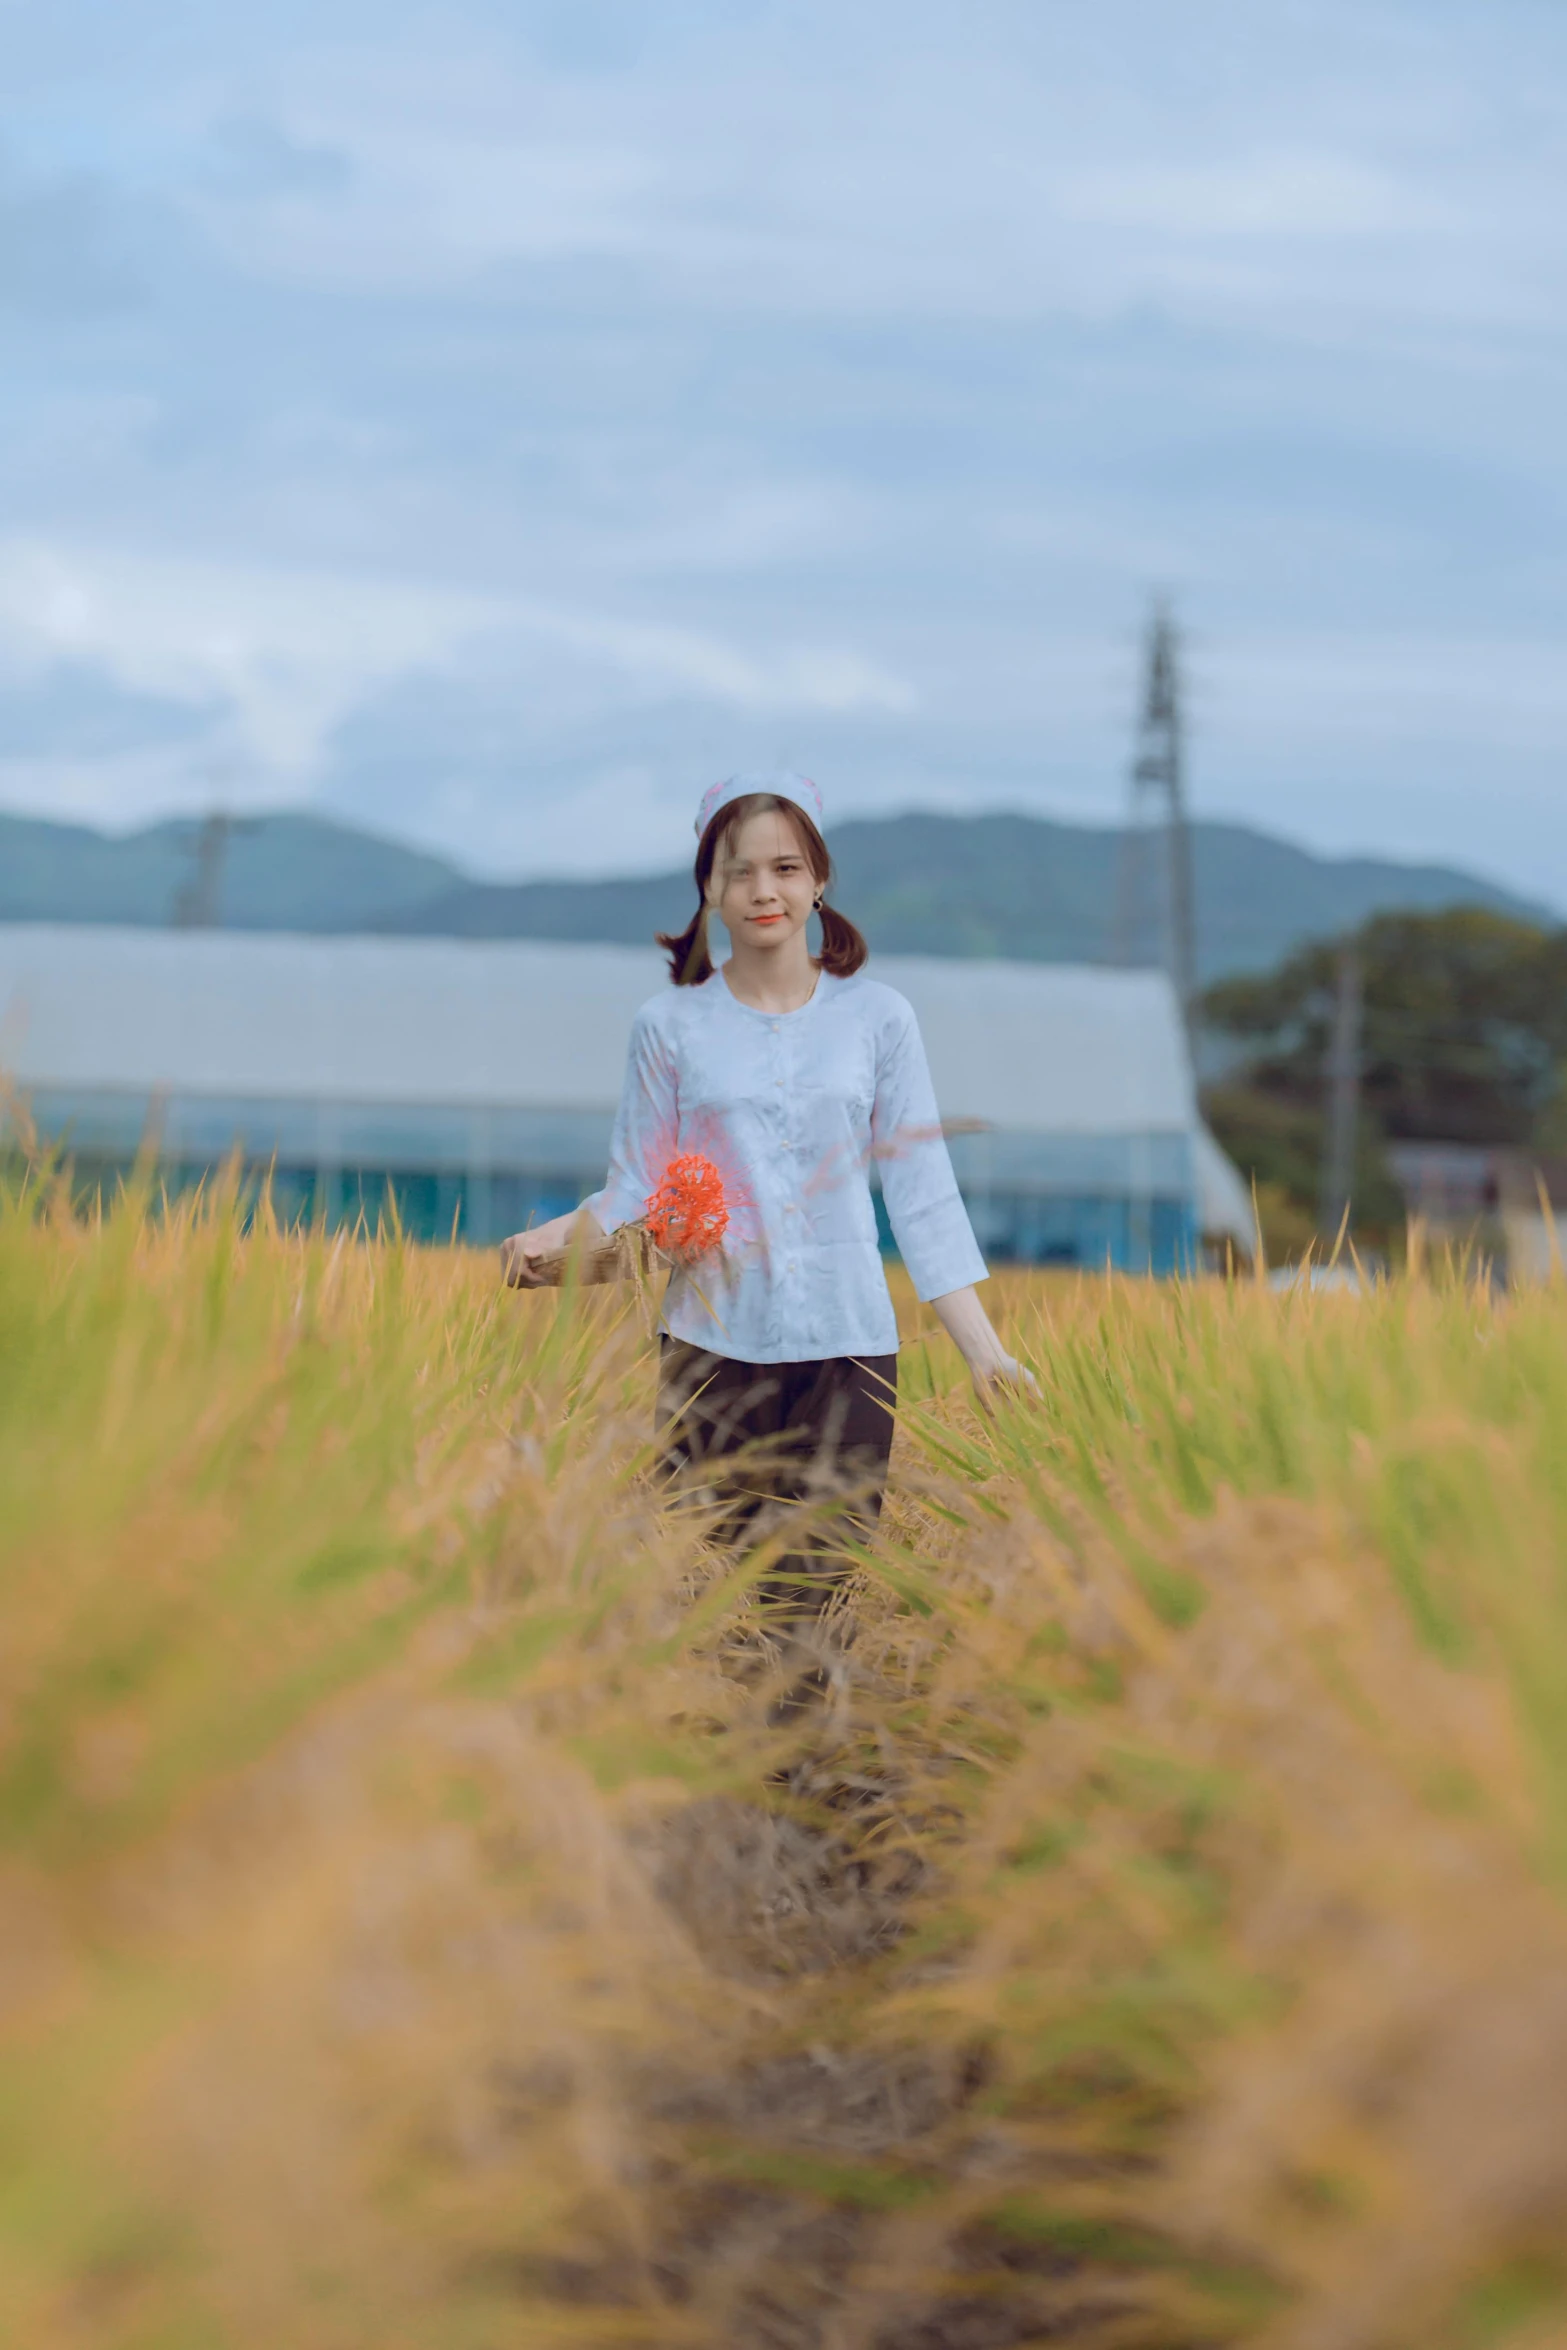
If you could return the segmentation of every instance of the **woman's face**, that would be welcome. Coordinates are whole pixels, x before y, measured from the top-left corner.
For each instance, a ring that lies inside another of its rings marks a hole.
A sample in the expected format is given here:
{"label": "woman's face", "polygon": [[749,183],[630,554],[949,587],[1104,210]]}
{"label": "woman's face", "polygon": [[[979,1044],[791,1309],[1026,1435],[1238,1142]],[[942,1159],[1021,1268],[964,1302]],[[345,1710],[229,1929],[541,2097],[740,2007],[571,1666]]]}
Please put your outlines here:
{"label": "woman's face", "polygon": [[764,950],[782,946],[805,930],[819,888],[792,823],[779,811],[765,811],[748,817],[719,852],[708,887],[708,899],[736,943]]}

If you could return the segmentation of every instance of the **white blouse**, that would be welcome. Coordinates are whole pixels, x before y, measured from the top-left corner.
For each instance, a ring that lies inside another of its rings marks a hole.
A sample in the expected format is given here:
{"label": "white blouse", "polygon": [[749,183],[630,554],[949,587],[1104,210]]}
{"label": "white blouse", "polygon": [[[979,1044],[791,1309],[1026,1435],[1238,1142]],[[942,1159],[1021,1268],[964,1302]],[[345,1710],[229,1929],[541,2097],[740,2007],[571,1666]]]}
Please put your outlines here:
{"label": "white blouse", "polygon": [[894,1237],[920,1297],[929,1300],[987,1277],[951,1167],[915,1014],[898,992],[862,974],[843,980],[823,973],[809,1002],[783,1015],[740,1004],[719,971],[699,987],[667,988],[635,1017],[606,1186],[585,1203],[608,1233],[641,1217],[672,1155],[698,1151],[714,1161],[724,1180],[731,1221],[721,1247],[670,1278],[662,1322],[669,1334],[730,1358],[761,1363],[892,1354],[899,1338],[880,1256],[869,1175],[875,1160]]}

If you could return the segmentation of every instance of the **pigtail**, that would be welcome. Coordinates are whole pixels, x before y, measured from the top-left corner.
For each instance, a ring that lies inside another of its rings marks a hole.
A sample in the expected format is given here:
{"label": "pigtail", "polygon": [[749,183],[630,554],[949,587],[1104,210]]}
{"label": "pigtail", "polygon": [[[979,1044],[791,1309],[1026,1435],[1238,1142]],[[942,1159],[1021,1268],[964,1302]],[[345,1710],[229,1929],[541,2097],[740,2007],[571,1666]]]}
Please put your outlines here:
{"label": "pigtail", "polygon": [[867,962],[869,949],[863,935],[847,917],[824,902],[817,907],[822,936],[820,962],[823,970],[833,977],[846,978],[858,972]]}
{"label": "pigtail", "polygon": [[704,896],[693,919],[683,932],[676,934],[656,934],[656,944],[668,952],[671,983],[677,986],[700,985],[712,976],[713,968],[707,938],[708,905]]}

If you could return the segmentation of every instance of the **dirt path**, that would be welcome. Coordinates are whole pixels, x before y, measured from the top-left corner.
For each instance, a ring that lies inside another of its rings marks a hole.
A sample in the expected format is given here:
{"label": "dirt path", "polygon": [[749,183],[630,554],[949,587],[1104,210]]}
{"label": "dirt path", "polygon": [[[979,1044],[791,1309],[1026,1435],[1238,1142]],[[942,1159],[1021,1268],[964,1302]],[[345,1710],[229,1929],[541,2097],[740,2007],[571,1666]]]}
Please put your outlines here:
{"label": "dirt path", "polygon": [[1126,2306],[1123,2280],[1094,2279],[1058,2257],[1035,2263],[977,2230],[949,2232],[932,2207],[967,2170],[990,2171],[1009,2158],[973,2114],[984,2073],[975,2058],[912,2047],[865,2047],[855,2026],[930,1885],[930,1864],[915,1847],[909,1792],[894,1763],[867,1763],[863,1727],[877,1694],[851,1651],[833,1661],[830,1693],[800,1714],[798,1749],[776,1779],[777,1808],[729,1797],[698,1801],[667,1820],[649,1857],[658,1891],[713,1971],[771,1994],[750,2051],[722,2074],[657,2084],[644,2107],[651,2135],[668,2150],[653,2188],[652,2270],[660,2295],[693,2327],[691,2338],[736,2350],[1012,2350],[1029,2342],[1089,2340]]}

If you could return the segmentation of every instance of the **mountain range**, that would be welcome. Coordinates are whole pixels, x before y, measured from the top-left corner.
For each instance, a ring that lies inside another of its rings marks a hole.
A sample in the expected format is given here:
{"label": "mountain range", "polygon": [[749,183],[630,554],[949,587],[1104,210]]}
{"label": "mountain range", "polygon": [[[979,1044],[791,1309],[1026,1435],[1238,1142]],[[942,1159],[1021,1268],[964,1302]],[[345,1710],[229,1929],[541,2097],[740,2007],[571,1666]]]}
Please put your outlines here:
{"label": "mountain range", "polygon": [[[474,879],[440,857],[317,815],[286,812],[236,822],[221,843],[195,819],[172,819],[119,838],[82,826],[0,813],[0,920],[164,926],[183,917],[240,929],[647,943],[657,929],[683,928],[695,901],[689,869],[650,876],[510,882]],[[1111,957],[1120,832],[1015,814],[963,816],[912,813],[846,821],[833,827],[834,899],[882,951],[1099,963]],[[1269,968],[1303,940],[1339,933],[1381,909],[1476,904],[1553,926],[1557,915],[1459,869],[1367,857],[1325,858],[1246,825],[1202,820],[1192,827],[1200,977]]]}

